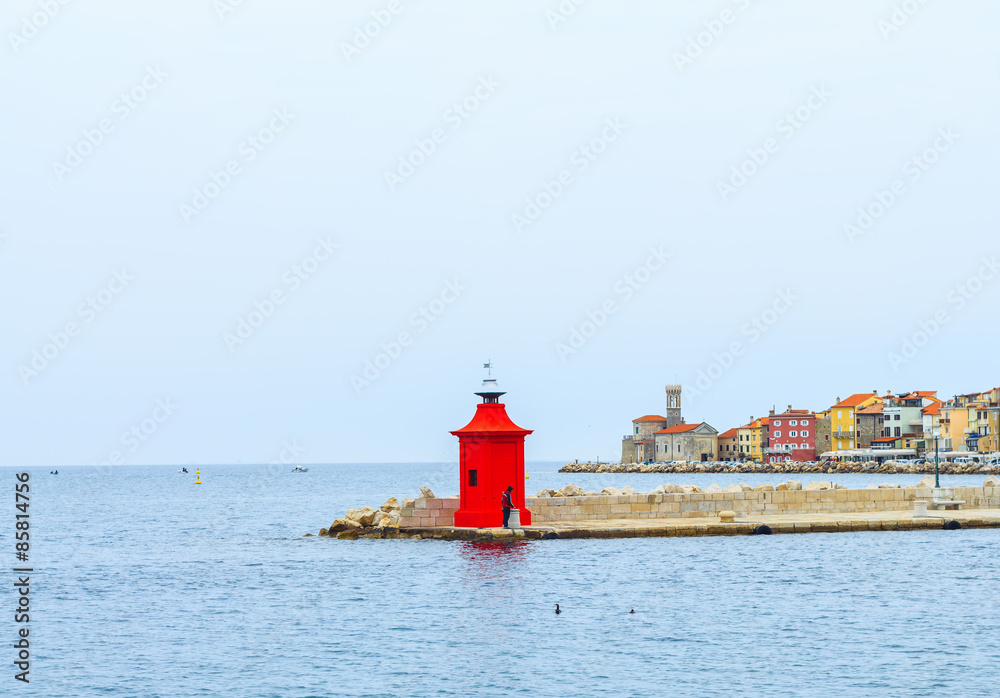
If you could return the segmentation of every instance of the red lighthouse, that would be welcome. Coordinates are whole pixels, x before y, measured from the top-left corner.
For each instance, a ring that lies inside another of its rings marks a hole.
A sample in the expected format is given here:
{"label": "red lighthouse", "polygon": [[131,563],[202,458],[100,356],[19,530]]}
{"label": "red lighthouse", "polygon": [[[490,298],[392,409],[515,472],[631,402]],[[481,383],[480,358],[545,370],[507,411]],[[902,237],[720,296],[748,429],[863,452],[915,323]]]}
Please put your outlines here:
{"label": "red lighthouse", "polygon": [[503,394],[494,378],[486,378],[478,395],[484,398],[472,420],[464,428],[449,432],[459,437],[460,453],[460,507],[454,515],[454,525],[460,527],[498,527],[502,525],[501,495],[509,485],[514,487],[511,498],[514,507],[520,510],[521,525],[531,525],[531,515],[524,505],[524,438],[533,431],[524,429],[512,422],[499,398]]}

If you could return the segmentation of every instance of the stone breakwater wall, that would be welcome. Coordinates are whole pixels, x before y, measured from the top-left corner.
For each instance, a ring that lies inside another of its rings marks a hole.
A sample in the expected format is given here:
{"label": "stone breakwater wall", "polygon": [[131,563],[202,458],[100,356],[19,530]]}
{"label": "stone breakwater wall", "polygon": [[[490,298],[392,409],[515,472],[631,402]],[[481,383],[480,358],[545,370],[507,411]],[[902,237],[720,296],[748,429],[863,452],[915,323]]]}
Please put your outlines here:
{"label": "stone breakwater wall", "polygon": [[[934,490],[930,487],[883,487],[870,489],[829,489],[767,490],[753,489],[737,492],[696,492],[665,494],[638,494],[544,497],[525,500],[536,525],[554,522],[593,520],[718,517],[720,511],[732,511],[739,517],[765,515],[891,511],[913,508],[915,500],[931,500]],[[947,488],[950,498],[965,501],[965,508],[1000,508],[1000,486],[988,487],[961,487]]]}
{"label": "stone breakwater wall", "polygon": [[[804,487],[797,481],[753,487],[741,483],[722,488],[714,484],[702,491],[698,486],[666,484],[646,493],[607,488],[602,492],[586,492],[571,483],[560,490],[542,490],[537,497],[526,497],[526,507],[532,512],[533,526],[561,522],[630,519],[693,519],[719,516],[719,512],[732,511],[738,517],[805,514],[880,512],[913,509],[915,499],[930,501],[935,495],[932,478],[926,478],[915,486],[901,487],[897,484],[872,485],[865,489],[847,489],[829,482],[812,482]],[[362,537],[411,537],[406,531],[428,530],[454,527],[454,514],[461,504],[458,495],[438,498],[426,487],[421,487],[421,497],[399,501],[391,497],[378,510],[368,506],[348,510],[345,517],[336,519],[328,529],[321,529],[318,535],[347,539]],[[1000,509],[1000,478],[990,476],[980,487],[968,486],[943,488],[945,498],[963,501],[966,509]]]}
{"label": "stone breakwater wall", "polygon": [[460,505],[460,500],[457,496],[446,498],[419,498],[415,500],[404,500],[405,503],[413,502],[413,506],[400,509],[399,528],[412,528],[450,526],[454,526],[454,516]]}
{"label": "stone breakwater wall", "polygon": [[[741,463],[737,465],[718,463],[653,463],[649,464],[625,463],[568,463],[558,471],[564,473],[712,473],[750,473],[773,474],[820,473],[858,473],[899,475],[908,474],[929,474],[934,472],[933,461],[926,464],[912,464],[889,461],[883,463],[867,462],[855,462],[828,464],[811,464],[791,461],[779,463]],[[1000,465],[989,465],[974,463],[953,463],[940,461],[939,472],[943,474],[991,474],[1000,473]]]}

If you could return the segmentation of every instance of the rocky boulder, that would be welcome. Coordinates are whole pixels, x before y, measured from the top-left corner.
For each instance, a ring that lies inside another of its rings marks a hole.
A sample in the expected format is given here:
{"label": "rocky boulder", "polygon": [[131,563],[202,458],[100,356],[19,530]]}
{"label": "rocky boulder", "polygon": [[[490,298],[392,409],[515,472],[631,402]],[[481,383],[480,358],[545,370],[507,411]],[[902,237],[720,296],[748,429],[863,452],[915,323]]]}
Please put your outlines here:
{"label": "rocky boulder", "polygon": [[343,531],[358,529],[362,528],[361,524],[356,521],[345,518],[337,518],[330,526],[328,530],[328,535],[332,536]]}
{"label": "rocky boulder", "polygon": [[679,490],[683,493],[701,493],[702,489],[698,486],[692,485],[682,485]]}
{"label": "rocky boulder", "polygon": [[351,509],[347,510],[345,517],[347,520],[356,522],[363,527],[370,527],[375,520],[378,512],[370,506],[364,506],[366,507]]}
{"label": "rocky boulder", "polygon": [[406,509],[412,509],[415,505],[415,498],[404,498],[401,503],[401,508]]}
{"label": "rocky boulder", "polygon": [[729,485],[725,487],[723,491],[727,493],[744,492],[742,485],[737,483]]}
{"label": "rocky boulder", "polygon": [[802,489],[808,491],[814,491],[827,490],[831,489],[831,485],[829,481],[812,481]]}
{"label": "rocky boulder", "polygon": [[605,487],[601,493],[605,495],[617,496],[622,494],[621,490],[613,487]]}
{"label": "rocky boulder", "polygon": [[432,499],[436,497],[433,492],[429,487],[425,486],[420,486],[420,493],[421,493],[419,498],[428,499]]}
{"label": "rocky boulder", "polygon": [[572,483],[570,483],[559,490],[560,494],[565,497],[570,497],[583,496],[584,490],[580,487]]}
{"label": "rocky boulder", "polygon": [[775,491],[774,486],[768,483],[762,484],[753,488],[754,491]]}
{"label": "rocky boulder", "polygon": [[400,509],[398,500],[394,497],[390,497],[380,508],[381,511],[387,513],[394,511],[398,511]]}
{"label": "rocky boulder", "polygon": [[984,487],[1000,487],[1000,478],[995,477],[991,476],[984,479]]}
{"label": "rocky boulder", "polygon": [[627,486],[623,488],[622,487],[621,493],[624,495],[629,495],[634,494],[636,493],[635,489],[631,486]]}
{"label": "rocky boulder", "polygon": [[720,493],[724,491],[718,484],[714,483],[704,489],[704,492],[709,493]]}

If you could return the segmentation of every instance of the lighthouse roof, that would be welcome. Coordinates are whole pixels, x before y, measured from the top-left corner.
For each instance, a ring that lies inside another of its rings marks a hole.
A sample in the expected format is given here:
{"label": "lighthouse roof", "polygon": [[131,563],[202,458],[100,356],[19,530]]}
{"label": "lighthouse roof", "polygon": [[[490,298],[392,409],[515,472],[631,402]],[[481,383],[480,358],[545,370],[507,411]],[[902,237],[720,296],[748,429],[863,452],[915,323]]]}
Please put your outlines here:
{"label": "lighthouse roof", "polygon": [[482,433],[487,433],[509,435],[526,435],[531,434],[532,430],[524,429],[513,423],[506,412],[504,403],[482,403],[477,405],[476,413],[470,422],[459,430],[451,431],[452,435]]}

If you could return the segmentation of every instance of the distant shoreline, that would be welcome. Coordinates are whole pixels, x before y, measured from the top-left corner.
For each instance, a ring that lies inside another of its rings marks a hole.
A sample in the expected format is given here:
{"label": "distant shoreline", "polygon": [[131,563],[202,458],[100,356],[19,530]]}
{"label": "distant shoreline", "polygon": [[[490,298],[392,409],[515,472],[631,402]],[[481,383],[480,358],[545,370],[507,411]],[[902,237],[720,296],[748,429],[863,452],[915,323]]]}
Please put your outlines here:
{"label": "distant shoreline", "polygon": [[[695,474],[699,473],[766,474],[776,473],[781,474],[811,473],[822,474],[934,474],[934,463],[908,464],[891,461],[879,464],[872,462],[856,462],[829,464],[811,464],[790,461],[778,463],[742,463],[735,465],[716,463],[648,463],[644,464],[630,463],[569,463],[560,468],[558,472],[583,474],[598,473],[619,473],[626,474],[649,473],[676,473]],[[1000,466],[975,463],[954,463],[942,461],[939,465],[939,473],[949,475],[980,475],[1000,473]]]}

